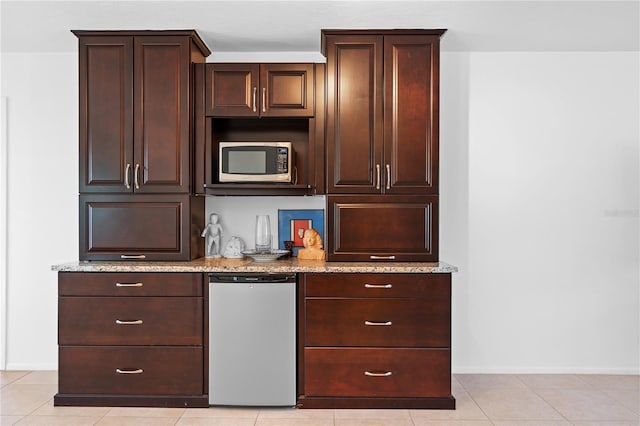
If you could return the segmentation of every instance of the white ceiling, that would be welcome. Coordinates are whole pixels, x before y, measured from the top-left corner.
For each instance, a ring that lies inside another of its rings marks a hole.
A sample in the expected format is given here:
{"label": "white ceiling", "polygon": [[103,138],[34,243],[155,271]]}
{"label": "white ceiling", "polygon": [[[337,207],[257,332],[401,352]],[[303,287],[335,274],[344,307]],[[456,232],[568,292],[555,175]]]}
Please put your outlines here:
{"label": "white ceiling", "polygon": [[159,1],[12,1],[0,0],[1,52],[74,52],[77,48],[77,39],[70,33],[70,29],[196,29],[211,50],[217,52],[320,52],[320,30],[326,28],[448,28],[442,42],[442,51],[640,51],[640,0],[630,1],[388,1]]}

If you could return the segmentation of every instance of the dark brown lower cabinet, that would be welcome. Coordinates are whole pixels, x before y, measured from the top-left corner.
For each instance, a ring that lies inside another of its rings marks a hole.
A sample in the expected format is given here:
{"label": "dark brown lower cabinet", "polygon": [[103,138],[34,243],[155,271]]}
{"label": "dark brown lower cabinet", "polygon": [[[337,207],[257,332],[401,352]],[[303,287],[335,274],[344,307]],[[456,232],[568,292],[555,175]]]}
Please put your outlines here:
{"label": "dark brown lower cabinet", "polygon": [[190,260],[204,255],[204,243],[200,233],[205,222],[204,213],[204,198],[191,195],[172,194],[152,195],[82,194],[79,196],[80,242],[79,260]]}
{"label": "dark brown lower cabinet", "polygon": [[110,273],[58,272],[58,294],[59,392],[54,398],[54,405],[189,407],[208,407],[207,363],[207,348],[203,275],[199,273]]}
{"label": "dark brown lower cabinet", "polygon": [[455,399],[451,393],[451,274],[318,274],[302,274],[299,286],[298,385],[298,408],[430,408],[455,409]]}
{"label": "dark brown lower cabinet", "polygon": [[438,262],[438,196],[354,195],[328,195],[327,200],[328,230],[327,243],[327,261],[411,261]]}

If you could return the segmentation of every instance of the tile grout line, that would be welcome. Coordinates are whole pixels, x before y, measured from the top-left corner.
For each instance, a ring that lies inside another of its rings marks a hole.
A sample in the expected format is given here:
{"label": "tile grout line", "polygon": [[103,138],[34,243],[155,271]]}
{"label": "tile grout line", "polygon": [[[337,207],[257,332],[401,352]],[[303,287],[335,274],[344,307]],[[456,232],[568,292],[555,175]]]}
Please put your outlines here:
{"label": "tile grout line", "polygon": [[455,378],[458,383],[464,390],[469,397],[476,405],[485,416],[492,425],[495,425],[492,418],[489,416],[473,397],[471,393],[464,385],[463,383]]}

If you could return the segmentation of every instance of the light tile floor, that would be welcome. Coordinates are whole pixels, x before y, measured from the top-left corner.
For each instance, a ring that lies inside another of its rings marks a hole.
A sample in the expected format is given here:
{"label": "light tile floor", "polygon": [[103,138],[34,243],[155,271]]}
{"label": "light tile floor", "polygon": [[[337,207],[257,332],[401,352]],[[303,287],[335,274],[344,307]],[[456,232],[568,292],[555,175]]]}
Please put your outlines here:
{"label": "light tile floor", "polygon": [[498,426],[554,426],[559,425],[594,426],[640,426],[640,375],[486,375],[464,374],[453,375],[452,389],[457,402],[457,410],[299,410],[291,408],[268,408],[262,409],[213,407],[205,409],[97,407],[53,407],[52,397],[57,392],[57,371],[0,371],[0,425],[189,425],[322,426],[326,425],[345,426],[359,425],[368,426],[432,425],[471,426],[493,425]]}

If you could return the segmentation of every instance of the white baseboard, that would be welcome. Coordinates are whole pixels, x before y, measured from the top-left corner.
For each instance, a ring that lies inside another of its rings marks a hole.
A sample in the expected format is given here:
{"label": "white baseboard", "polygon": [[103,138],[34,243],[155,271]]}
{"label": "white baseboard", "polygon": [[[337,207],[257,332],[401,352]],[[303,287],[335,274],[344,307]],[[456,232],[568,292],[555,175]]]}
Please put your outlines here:
{"label": "white baseboard", "polygon": [[40,364],[28,363],[6,363],[6,371],[50,371],[59,369],[57,363],[44,363]]}
{"label": "white baseboard", "polygon": [[452,366],[452,374],[589,374],[612,375],[640,375],[640,367],[632,368],[620,368],[614,367],[610,368],[596,367],[576,367],[572,366],[564,367],[529,367],[525,366],[517,367],[499,367],[495,366],[491,367],[483,366],[484,367],[462,366]]}

